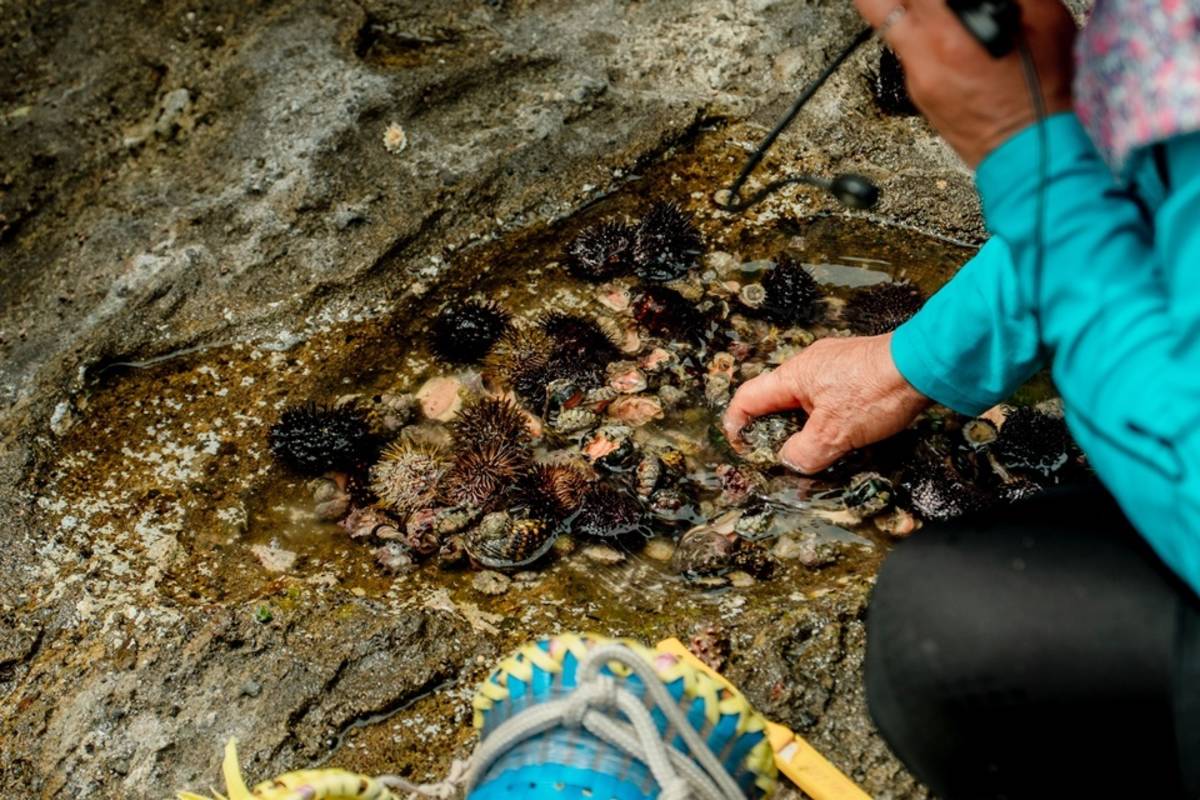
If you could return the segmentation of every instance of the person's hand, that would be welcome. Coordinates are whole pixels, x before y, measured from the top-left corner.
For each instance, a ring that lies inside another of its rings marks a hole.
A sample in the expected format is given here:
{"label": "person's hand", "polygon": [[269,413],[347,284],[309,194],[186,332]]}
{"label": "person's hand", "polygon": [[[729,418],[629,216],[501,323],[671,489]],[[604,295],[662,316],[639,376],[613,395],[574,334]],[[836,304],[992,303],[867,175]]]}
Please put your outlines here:
{"label": "person's hand", "polygon": [[810,416],[802,430],[790,438],[778,453],[783,464],[803,473],[814,473],[826,468],[848,452],[888,437],[905,428],[932,402],[907,383],[895,366],[890,353],[891,333],[883,336],[819,340],[769,373],[765,373],[743,384],[736,392],[722,422],[727,437],[736,450],[744,448],[739,432],[752,418],[775,412],[801,408]]}
{"label": "person's hand", "polygon": [[[854,0],[863,18],[878,29],[893,15],[884,37],[905,68],[909,94],[918,108],[971,168],[976,167],[988,153],[1037,119],[1017,51],[995,60],[970,34],[944,0]],[[1071,109],[1072,45],[1076,30],[1073,19],[1059,0],[1021,0],[1023,34],[1034,57],[1048,114]]]}

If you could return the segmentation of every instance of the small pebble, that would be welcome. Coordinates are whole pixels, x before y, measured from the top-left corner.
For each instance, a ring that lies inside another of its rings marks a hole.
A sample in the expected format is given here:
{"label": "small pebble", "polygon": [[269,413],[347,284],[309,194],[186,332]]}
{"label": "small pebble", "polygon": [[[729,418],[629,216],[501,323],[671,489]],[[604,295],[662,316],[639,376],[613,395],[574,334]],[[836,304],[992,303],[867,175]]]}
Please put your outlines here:
{"label": "small pebble", "polygon": [[297,553],[271,545],[256,544],[250,547],[251,551],[268,572],[286,572],[293,567],[297,559]]}
{"label": "small pebble", "polygon": [[661,537],[657,537],[650,540],[646,545],[643,551],[646,556],[651,559],[665,562],[671,560],[675,550],[675,545],[671,540]]}
{"label": "small pebble", "polygon": [[581,553],[584,557],[594,562],[607,565],[622,563],[625,559],[625,554],[606,545],[591,545],[582,549]]}
{"label": "small pebble", "polygon": [[757,581],[750,574],[743,571],[737,570],[729,573],[725,576],[731,585],[738,588],[744,588],[752,585]]}

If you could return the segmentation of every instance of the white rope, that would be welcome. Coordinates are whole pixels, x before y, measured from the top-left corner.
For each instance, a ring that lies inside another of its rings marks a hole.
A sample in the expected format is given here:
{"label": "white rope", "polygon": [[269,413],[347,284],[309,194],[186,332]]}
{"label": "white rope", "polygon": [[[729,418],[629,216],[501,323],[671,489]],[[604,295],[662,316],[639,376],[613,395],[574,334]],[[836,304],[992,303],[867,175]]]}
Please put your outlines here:
{"label": "white rope", "polygon": [[[650,664],[625,645],[612,642],[589,651],[577,668],[577,687],[565,698],[534,705],[505,721],[480,742],[469,762],[455,760],[446,779],[434,784],[416,784],[394,775],[378,778],[385,786],[411,792],[410,798],[426,797],[449,800],[466,795],[499,758],[523,741],[558,727],[582,728],[631,757],[646,764],[660,789],[659,800],[744,800],[743,792],[691,723]],[[677,732],[687,745],[688,753],[681,752],[664,741],[643,698],[623,686],[616,678],[599,672],[609,662],[621,663],[641,679],[648,699],[667,718],[668,729]],[[615,715],[618,711],[626,721]]]}

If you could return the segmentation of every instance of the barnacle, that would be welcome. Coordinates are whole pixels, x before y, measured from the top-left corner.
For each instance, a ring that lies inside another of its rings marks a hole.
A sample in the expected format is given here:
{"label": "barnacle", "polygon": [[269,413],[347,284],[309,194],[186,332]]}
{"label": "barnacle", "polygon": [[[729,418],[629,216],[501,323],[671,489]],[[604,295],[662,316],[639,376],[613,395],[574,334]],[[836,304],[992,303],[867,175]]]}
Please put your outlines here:
{"label": "barnacle", "polygon": [[645,280],[660,282],[673,280],[682,276],[693,266],[703,251],[703,240],[690,215],[674,203],[657,203],[649,212],[638,227],[634,249],[634,263],[637,274]]}
{"label": "barnacle", "polygon": [[924,303],[924,298],[919,288],[908,281],[902,280],[873,285],[854,294],[847,302],[842,314],[854,332],[863,335],[878,335],[892,331],[916,314]]}
{"label": "barnacle", "polygon": [[437,496],[438,486],[448,466],[437,451],[416,446],[406,441],[399,441],[390,446],[370,471],[370,488],[383,506],[401,515],[406,515],[433,504]]}
{"label": "barnacle", "polygon": [[819,316],[821,309],[821,292],[815,279],[800,263],[787,256],[782,256],[774,267],[766,272],[761,281],[765,295],[758,312],[773,322],[785,325],[800,325],[812,322]]}
{"label": "barnacle", "polygon": [[347,471],[370,461],[374,455],[376,444],[364,413],[351,403],[329,408],[311,403],[285,408],[280,418],[270,429],[268,439],[271,452],[287,466],[304,475],[316,476],[331,470]]}
{"label": "barnacle", "polygon": [[511,316],[493,301],[466,300],[452,303],[443,308],[432,322],[430,333],[430,344],[433,351],[439,358],[452,363],[471,363],[482,359],[509,327]]}
{"label": "barnacle", "polygon": [[699,338],[703,336],[705,325],[704,319],[694,306],[676,291],[660,286],[647,286],[639,293],[632,306],[634,318],[647,332],[665,339],[680,340]]}
{"label": "barnacle", "polygon": [[589,281],[599,282],[630,271],[633,266],[633,255],[636,233],[633,228],[618,221],[607,221],[584,229],[568,246],[566,259],[568,270],[577,277]]}

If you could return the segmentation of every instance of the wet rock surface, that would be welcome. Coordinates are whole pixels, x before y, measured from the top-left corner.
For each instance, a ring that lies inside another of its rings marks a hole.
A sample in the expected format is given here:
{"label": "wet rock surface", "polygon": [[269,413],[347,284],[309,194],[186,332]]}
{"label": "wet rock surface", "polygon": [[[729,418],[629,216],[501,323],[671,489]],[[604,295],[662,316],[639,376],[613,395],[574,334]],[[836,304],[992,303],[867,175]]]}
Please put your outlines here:
{"label": "wet rock surface", "polygon": [[[796,727],[877,797],[922,797],[868,725],[861,694],[862,610],[878,550],[814,573],[801,565],[770,583],[682,596],[635,560],[606,567],[564,563],[493,596],[418,573],[381,574],[370,552],[330,538],[280,498],[305,494],[302,482],[279,487],[263,434],[289,396],[340,394],[344,375],[367,382],[411,359],[396,343],[400,322],[481,281],[504,259],[495,246],[554,225],[576,226],[575,212],[614,193],[642,194],[639,176],[704,194],[720,185],[806,77],[859,25],[848,4],[472,2],[418,3],[163,3],[150,14],[137,3],[13,2],[0,21],[0,262],[0,698],[0,794],[147,798],[216,784],[222,742],[238,735],[248,775],[258,778],[330,760],[354,769],[432,777],[469,746],[469,691],[497,657],[526,638],[571,625],[658,640],[714,615],[730,633],[729,674],[767,714]],[[973,242],[982,233],[968,175],[917,120],[884,118],[872,108],[864,72],[879,56],[868,51],[835,79],[781,143],[766,169],[865,172],[885,189],[879,220]],[[819,194],[792,188],[723,233],[735,241],[761,229],[792,237],[820,213],[843,214]],[[253,532],[278,517],[309,533],[294,540],[256,541]],[[256,544],[297,555],[271,573],[251,553]],[[876,229],[858,224],[856,235],[868,247]]]}

